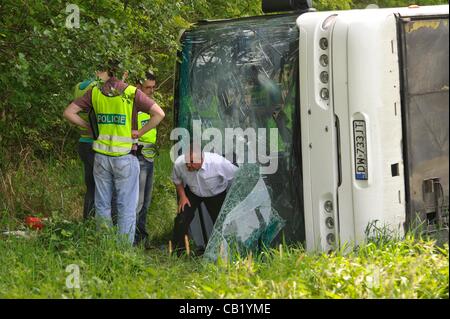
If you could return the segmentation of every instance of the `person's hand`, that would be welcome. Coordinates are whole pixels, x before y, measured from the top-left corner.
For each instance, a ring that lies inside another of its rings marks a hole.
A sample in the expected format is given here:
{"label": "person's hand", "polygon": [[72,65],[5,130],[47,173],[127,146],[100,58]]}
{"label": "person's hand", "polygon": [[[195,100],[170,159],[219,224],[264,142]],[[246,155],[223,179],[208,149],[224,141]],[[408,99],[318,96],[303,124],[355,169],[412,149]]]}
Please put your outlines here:
{"label": "person's hand", "polygon": [[132,130],[132,137],[133,139],[137,139],[141,136],[139,136],[139,131],[137,130]]}
{"label": "person's hand", "polygon": [[184,208],[186,204],[190,207],[191,207],[191,204],[189,200],[186,196],[184,196],[180,198],[177,212],[178,214],[184,211]]}

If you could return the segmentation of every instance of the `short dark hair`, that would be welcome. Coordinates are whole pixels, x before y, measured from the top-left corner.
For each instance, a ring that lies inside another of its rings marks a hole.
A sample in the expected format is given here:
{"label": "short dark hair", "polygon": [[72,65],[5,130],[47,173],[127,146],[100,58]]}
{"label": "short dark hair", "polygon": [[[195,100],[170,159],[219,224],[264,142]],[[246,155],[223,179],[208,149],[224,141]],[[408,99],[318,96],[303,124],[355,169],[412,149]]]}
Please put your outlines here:
{"label": "short dark hair", "polygon": [[149,70],[147,72],[146,70],[145,76],[145,80],[157,81],[156,80],[156,78],[153,72],[154,71]]}
{"label": "short dark hair", "polygon": [[132,79],[134,82],[134,83],[142,85],[146,80],[155,81],[156,81],[156,78],[153,72],[154,71],[149,70],[145,72],[144,77],[139,77],[141,76],[135,75],[132,78]]}

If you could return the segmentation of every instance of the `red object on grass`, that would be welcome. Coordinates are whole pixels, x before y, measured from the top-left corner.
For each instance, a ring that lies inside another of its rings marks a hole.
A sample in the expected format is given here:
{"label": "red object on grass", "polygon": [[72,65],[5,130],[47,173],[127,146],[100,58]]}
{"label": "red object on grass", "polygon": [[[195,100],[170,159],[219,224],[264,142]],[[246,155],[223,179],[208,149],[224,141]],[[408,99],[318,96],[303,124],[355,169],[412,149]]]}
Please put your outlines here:
{"label": "red object on grass", "polygon": [[39,230],[43,228],[44,226],[43,222],[42,221],[39,217],[27,216],[25,219],[25,221],[26,225],[33,229]]}

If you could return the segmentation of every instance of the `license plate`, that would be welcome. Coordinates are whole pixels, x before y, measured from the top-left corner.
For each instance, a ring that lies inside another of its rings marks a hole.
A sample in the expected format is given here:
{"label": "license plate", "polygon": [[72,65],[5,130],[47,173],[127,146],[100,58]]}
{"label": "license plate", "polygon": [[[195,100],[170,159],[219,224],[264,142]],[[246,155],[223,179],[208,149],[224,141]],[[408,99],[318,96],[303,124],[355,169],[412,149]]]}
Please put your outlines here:
{"label": "license plate", "polygon": [[354,149],[355,171],[355,180],[367,180],[368,178],[367,148],[366,129],[366,124],[364,120],[353,120],[354,144]]}

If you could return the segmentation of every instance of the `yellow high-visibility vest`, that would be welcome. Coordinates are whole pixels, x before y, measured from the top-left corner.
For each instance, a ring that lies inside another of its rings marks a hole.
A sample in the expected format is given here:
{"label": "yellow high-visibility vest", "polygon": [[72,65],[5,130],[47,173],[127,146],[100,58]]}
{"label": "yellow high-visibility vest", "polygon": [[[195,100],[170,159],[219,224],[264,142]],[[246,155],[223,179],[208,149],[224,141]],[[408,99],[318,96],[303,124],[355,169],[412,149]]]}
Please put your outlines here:
{"label": "yellow high-visibility vest", "polygon": [[[138,144],[143,146],[141,151],[143,156],[148,159],[152,159],[156,156],[157,152],[156,144],[157,132],[156,128],[154,128],[149,131],[139,138]],[[150,120],[151,116],[144,112],[138,112],[138,129],[140,129]]]}
{"label": "yellow high-visibility vest", "polygon": [[[90,80],[86,80],[84,81],[79,83],[75,86],[74,91],[73,98],[76,99],[82,96],[90,89],[97,84],[95,83],[97,82]],[[82,142],[92,143],[94,141],[93,140],[87,129],[83,127],[78,127],[78,130],[80,134],[80,138],[79,141]],[[88,113],[84,111],[81,111],[81,112],[77,114],[84,120],[88,123]]]}
{"label": "yellow high-visibility vest", "polygon": [[98,127],[98,137],[93,144],[93,150],[99,153],[110,156],[121,156],[127,154],[131,151],[133,143],[137,143],[137,139],[133,139],[131,135],[132,131],[132,117],[134,98],[136,91],[136,87],[129,85],[120,96],[105,96],[98,87],[94,87],[92,91],[92,104],[94,109]]}

